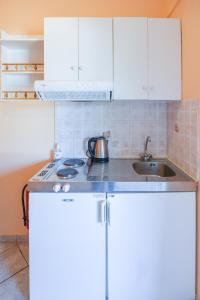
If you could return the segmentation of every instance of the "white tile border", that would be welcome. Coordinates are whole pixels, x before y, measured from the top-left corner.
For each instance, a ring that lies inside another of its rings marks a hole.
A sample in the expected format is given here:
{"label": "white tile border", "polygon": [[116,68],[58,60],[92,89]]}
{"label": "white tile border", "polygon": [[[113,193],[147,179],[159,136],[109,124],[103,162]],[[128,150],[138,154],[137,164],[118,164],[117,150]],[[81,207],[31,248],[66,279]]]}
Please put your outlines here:
{"label": "white tile border", "polygon": [[24,235],[1,235],[0,238],[0,242],[15,241],[28,241],[28,234]]}

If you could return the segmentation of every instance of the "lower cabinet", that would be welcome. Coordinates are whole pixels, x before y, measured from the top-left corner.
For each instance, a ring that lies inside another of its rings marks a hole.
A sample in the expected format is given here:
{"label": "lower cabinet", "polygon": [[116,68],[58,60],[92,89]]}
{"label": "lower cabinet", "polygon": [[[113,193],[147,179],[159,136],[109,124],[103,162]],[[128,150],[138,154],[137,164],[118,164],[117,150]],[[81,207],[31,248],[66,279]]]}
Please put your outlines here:
{"label": "lower cabinet", "polygon": [[130,194],[108,194],[108,200],[110,207],[110,216],[108,230],[108,262],[109,296],[110,300],[195,300],[195,209],[195,193],[132,193]]}
{"label": "lower cabinet", "polygon": [[99,194],[95,195],[91,194],[51,193],[31,193],[29,209],[30,227],[30,300],[100,300],[105,299],[105,266],[106,262],[105,249],[105,243],[106,239],[103,215],[106,194]]}
{"label": "lower cabinet", "polygon": [[122,300],[195,300],[195,249],[196,207],[195,193],[121,193],[117,194],[67,193],[30,193],[30,300]]}

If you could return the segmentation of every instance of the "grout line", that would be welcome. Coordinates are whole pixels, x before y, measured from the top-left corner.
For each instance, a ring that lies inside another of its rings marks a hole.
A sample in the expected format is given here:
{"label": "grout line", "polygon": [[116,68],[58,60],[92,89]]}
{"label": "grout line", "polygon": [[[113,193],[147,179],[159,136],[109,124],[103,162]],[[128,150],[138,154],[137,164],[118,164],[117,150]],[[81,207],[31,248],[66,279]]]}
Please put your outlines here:
{"label": "grout line", "polygon": [[17,244],[16,241],[13,245],[4,250],[0,253],[0,256],[12,248],[18,245]]}
{"label": "grout line", "polygon": [[20,241],[24,241],[28,240],[28,235],[26,234],[22,234],[24,235],[0,235],[0,242],[14,242],[18,240]]}
{"label": "grout line", "polygon": [[183,172],[187,174],[185,175],[188,175],[190,177],[196,182],[199,180],[194,176],[188,173],[190,172],[187,171],[181,166],[173,160],[167,156],[167,159],[177,167]]}
{"label": "grout line", "polygon": [[29,265],[29,264],[21,249],[17,241],[16,245],[22,256],[26,262],[27,264],[28,267]]}
{"label": "grout line", "polygon": [[0,285],[7,281],[8,280],[13,277],[17,274],[28,268],[28,266],[25,267],[21,269],[15,273],[13,274],[9,277],[0,282]]}
{"label": "grout line", "polygon": [[16,241],[16,235],[7,235],[9,236],[5,235],[0,235],[0,242],[12,242]]}

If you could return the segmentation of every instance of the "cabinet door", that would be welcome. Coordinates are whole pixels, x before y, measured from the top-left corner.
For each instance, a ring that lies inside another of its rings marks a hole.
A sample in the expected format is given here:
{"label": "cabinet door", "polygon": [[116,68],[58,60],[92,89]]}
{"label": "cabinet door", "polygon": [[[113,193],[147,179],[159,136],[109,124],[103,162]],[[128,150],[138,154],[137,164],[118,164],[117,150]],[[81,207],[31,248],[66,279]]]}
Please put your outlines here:
{"label": "cabinet door", "polygon": [[148,34],[149,56],[149,99],[156,100],[181,100],[181,40],[180,25],[180,21],[176,19],[148,19]]}
{"label": "cabinet door", "polygon": [[78,18],[45,18],[44,27],[44,52],[45,80],[78,80]]}
{"label": "cabinet door", "polygon": [[30,196],[30,300],[64,300],[69,299],[78,300],[82,299],[93,300],[100,300],[105,299],[105,226],[101,219],[103,217],[101,212],[104,199],[104,195],[100,194],[67,194],[61,193],[57,194],[49,193],[31,193]]}
{"label": "cabinet door", "polygon": [[108,229],[108,248],[109,300],[116,300],[182,300],[195,299],[195,193],[139,193],[135,194],[118,194],[107,196],[110,203],[110,225]]}
{"label": "cabinet door", "polygon": [[114,18],[114,99],[116,100],[147,99],[147,31],[147,18],[131,18],[133,17],[125,18],[120,17],[118,18]]}
{"label": "cabinet door", "polygon": [[112,27],[112,18],[79,18],[79,80],[113,81],[113,50]]}

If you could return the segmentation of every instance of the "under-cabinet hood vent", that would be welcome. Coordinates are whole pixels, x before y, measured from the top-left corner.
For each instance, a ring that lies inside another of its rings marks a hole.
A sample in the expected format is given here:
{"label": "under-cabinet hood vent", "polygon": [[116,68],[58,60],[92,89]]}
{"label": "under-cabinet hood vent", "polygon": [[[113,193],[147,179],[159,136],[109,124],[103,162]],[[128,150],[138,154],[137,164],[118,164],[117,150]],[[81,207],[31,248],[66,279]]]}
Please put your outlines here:
{"label": "under-cabinet hood vent", "polygon": [[110,101],[112,98],[113,84],[112,82],[82,81],[36,81],[34,86],[38,96],[40,100],[63,101]]}

